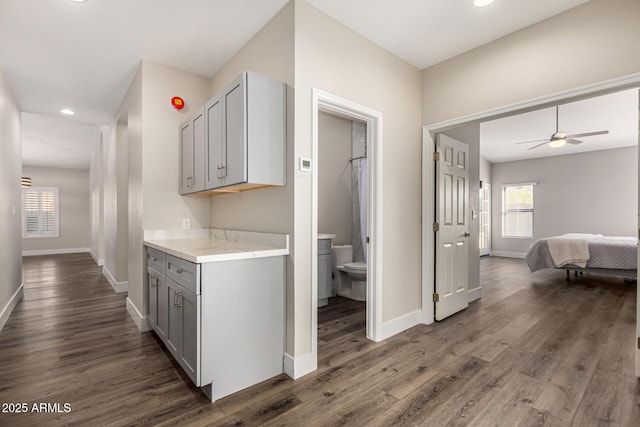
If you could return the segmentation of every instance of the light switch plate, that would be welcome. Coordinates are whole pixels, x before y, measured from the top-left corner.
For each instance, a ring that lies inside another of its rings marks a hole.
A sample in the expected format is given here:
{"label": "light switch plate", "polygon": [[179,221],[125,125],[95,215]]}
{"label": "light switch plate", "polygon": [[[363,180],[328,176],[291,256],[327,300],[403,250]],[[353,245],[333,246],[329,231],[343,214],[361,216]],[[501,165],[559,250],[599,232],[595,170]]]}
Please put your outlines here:
{"label": "light switch plate", "polygon": [[190,219],[188,218],[183,218],[182,225],[183,229],[188,230],[190,229]]}

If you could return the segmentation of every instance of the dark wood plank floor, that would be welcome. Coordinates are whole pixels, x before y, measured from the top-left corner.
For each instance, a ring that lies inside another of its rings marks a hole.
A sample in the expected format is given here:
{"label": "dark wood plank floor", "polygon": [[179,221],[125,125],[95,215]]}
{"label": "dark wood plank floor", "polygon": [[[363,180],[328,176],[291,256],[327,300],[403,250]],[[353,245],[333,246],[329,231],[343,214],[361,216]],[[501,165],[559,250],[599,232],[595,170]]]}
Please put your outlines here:
{"label": "dark wood plank floor", "polygon": [[[0,334],[0,403],[27,403],[30,412],[34,403],[59,403],[61,412],[17,414],[0,413],[0,425],[22,426],[75,425],[133,425],[200,426],[204,425],[327,426],[337,425],[374,426],[416,425],[423,426],[543,425],[564,426],[637,426],[640,422],[640,383],[634,375],[636,285],[624,285],[620,279],[586,276],[567,284],[563,272],[545,271],[531,275],[520,260],[486,257],[480,262],[484,297],[462,312],[434,325],[420,325],[378,344],[365,339],[365,304],[337,297],[319,311],[318,346],[319,370],[296,381],[282,375],[211,404],[181,371],[151,332],[140,334],[125,310],[125,296],[114,293],[88,254],[24,258],[25,295]],[[65,414],[63,403],[69,403],[71,411]]]}

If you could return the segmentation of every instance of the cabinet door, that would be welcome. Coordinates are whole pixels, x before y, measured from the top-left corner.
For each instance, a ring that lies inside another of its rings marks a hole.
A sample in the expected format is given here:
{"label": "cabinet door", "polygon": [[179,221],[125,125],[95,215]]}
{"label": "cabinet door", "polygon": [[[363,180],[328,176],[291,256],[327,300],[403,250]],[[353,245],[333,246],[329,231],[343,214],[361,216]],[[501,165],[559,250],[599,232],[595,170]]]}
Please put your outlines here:
{"label": "cabinet door", "polygon": [[195,192],[204,190],[205,186],[205,123],[204,108],[202,108],[198,114],[192,119],[193,137],[193,175],[191,192]]}
{"label": "cabinet door", "polygon": [[181,311],[178,306],[178,295],[181,291],[182,287],[170,279],[166,279],[167,311],[167,318],[166,341],[167,346],[177,359],[182,352],[182,324]]}
{"label": "cabinet door", "polygon": [[166,288],[165,277],[161,275],[157,275],[156,287],[157,291],[156,296],[157,317],[156,322],[154,329],[163,341],[166,339],[167,321],[167,308],[167,293]]}
{"label": "cabinet door", "polygon": [[150,327],[155,330],[158,322],[158,288],[159,274],[150,269],[149,269],[147,273],[148,295],[148,310],[147,321]]}
{"label": "cabinet door", "polygon": [[323,255],[318,255],[318,299],[325,299],[331,296],[331,254],[327,254]]}
{"label": "cabinet door", "polygon": [[223,160],[223,131],[222,106],[221,97],[217,96],[207,103],[205,107],[206,115],[206,145],[207,155],[205,183],[206,189],[213,189],[222,186]]}
{"label": "cabinet door", "polygon": [[245,78],[246,74],[242,73],[224,92],[223,98],[224,112],[223,117],[225,142],[223,156],[224,154],[224,186],[247,182],[247,169],[246,164],[247,160],[246,109],[246,82]]}
{"label": "cabinet door", "polygon": [[182,324],[182,349],[181,358],[183,366],[193,381],[198,385],[196,377],[198,354],[198,307],[196,294],[189,292],[186,289],[178,294],[178,307],[181,312]]}
{"label": "cabinet door", "polygon": [[190,120],[182,124],[179,129],[180,135],[179,141],[180,147],[180,182],[179,186],[180,194],[186,194],[190,192],[191,184],[193,177],[193,126]]}

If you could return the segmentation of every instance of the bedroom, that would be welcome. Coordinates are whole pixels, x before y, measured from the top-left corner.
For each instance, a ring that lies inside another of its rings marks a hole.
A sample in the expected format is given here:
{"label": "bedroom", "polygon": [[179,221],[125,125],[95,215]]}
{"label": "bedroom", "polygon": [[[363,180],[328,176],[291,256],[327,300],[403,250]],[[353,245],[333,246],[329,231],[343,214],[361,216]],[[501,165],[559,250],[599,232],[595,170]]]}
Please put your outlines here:
{"label": "bedroom", "polygon": [[[523,259],[538,240],[570,233],[577,233],[610,236],[625,236],[631,261],[621,266],[599,266],[603,268],[635,268],[635,248],[637,193],[638,89],[609,89],[606,94],[590,95],[586,92],[547,102],[542,107],[529,107],[526,111],[506,112],[446,129],[426,141],[425,153],[431,143],[443,152],[451,138],[468,144],[469,168],[469,219],[465,234],[469,249],[468,276],[468,303],[485,295],[477,257],[483,255]],[[557,132],[565,132],[568,143],[554,140]],[[442,304],[443,311],[455,312],[467,306],[466,302],[453,310]],[[435,313],[437,321],[447,316],[438,313],[438,302]],[[427,176],[433,176],[429,169],[430,163],[424,161]],[[435,198],[441,192],[436,177]],[[440,223],[438,208],[433,222]],[[422,184],[429,191],[429,179]],[[448,293],[441,287],[436,294]],[[636,274],[618,271],[622,275]],[[439,248],[436,243],[436,261]]]}

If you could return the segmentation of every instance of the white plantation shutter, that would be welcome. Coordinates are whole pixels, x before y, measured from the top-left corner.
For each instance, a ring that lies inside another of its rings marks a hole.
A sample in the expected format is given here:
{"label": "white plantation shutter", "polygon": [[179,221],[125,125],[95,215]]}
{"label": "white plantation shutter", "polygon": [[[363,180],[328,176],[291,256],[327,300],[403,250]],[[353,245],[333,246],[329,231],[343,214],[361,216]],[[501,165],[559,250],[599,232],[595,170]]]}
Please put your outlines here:
{"label": "white plantation shutter", "polygon": [[59,220],[58,197],[58,188],[33,187],[23,190],[23,238],[36,237],[58,237]]}
{"label": "white plantation shutter", "polygon": [[533,190],[535,183],[528,183],[526,184],[517,184],[503,185],[502,190],[502,237],[533,237],[534,215],[533,194]]}

